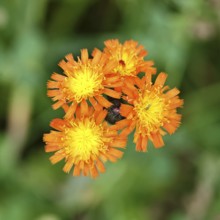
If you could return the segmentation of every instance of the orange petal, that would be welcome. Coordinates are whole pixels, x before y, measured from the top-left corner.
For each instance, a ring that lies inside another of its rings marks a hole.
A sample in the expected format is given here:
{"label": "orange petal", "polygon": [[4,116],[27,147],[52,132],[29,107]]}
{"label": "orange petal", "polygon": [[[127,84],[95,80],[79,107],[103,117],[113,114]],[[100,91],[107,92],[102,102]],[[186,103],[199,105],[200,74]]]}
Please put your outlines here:
{"label": "orange petal", "polygon": [[98,169],[101,173],[104,173],[105,172],[105,168],[103,162],[99,160],[97,160],[96,163],[96,165]]}
{"label": "orange petal", "polygon": [[60,143],[60,139],[64,136],[63,135],[61,132],[55,131],[50,131],[52,132],[48,134],[44,134],[43,138],[44,142],[48,143],[52,143],[55,144]]}
{"label": "orange petal", "polygon": [[101,52],[98,48],[94,48],[92,52],[92,57],[95,57],[97,55],[95,54]]}
{"label": "orange petal", "polygon": [[161,134],[157,133],[153,133],[152,135],[151,133],[153,143],[156,148],[160,148],[160,147],[164,146],[164,144]]}
{"label": "orange petal", "polygon": [[57,90],[53,89],[55,90],[49,90],[47,91],[47,95],[48,97],[52,97],[60,94],[60,92],[61,91]]}
{"label": "orange petal", "polygon": [[80,169],[78,165],[75,165],[74,168],[73,172],[73,176],[80,176]]}
{"label": "orange petal", "polygon": [[167,98],[171,98],[179,94],[181,92],[176,88],[174,88],[170,90],[165,94]]}
{"label": "orange petal", "polygon": [[111,62],[110,60],[104,68],[104,71],[107,73],[112,73],[114,69],[116,66],[117,65],[119,64],[117,62],[112,60]]}
{"label": "orange petal", "polygon": [[106,162],[108,159],[106,155],[107,154],[105,154],[101,152],[100,153],[99,158],[104,162]]}
{"label": "orange petal", "polygon": [[97,169],[96,166],[92,166],[90,169],[90,173],[92,178],[96,178],[99,174]]}
{"label": "orange petal", "polygon": [[95,97],[99,104],[101,104],[103,107],[108,108],[113,104],[110,102],[102,96],[97,96]]}
{"label": "orange petal", "polygon": [[80,166],[78,167],[82,170],[83,170],[85,166],[85,162],[81,160],[78,165]]}
{"label": "orange petal", "polygon": [[66,119],[70,119],[74,117],[74,113],[75,113],[77,107],[77,103],[72,103],[70,107],[68,108],[64,117]]}
{"label": "orange petal", "polygon": [[103,53],[99,50],[97,49],[93,49],[95,50],[92,52],[93,57],[92,64],[94,65],[98,64],[101,58],[102,54]]}
{"label": "orange petal", "polygon": [[147,87],[151,87],[152,81],[152,74],[146,74],[145,77],[142,78],[143,81],[145,81],[145,85],[147,85]]}
{"label": "orange petal", "polygon": [[52,156],[49,158],[52,164],[55,164],[60,161],[65,157],[65,155],[58,152],[59,153],[56,153]]}
{"label": "orange petal", "polygon": [[58,150],[61,148],[57,145],[46,145],[45,148],[45,152],[53,152]]}
{"label": "orange petal", "polygon": [[56,81],[52,81],[50,79],[47,83],[47,88],[53,89],[54,88],[59,88],[60,83]]}
{"label": "orange petal", "polygon": [[134,121],[136,120],[132,121],[130,125],[123,130],[120,134],[122,136],[127,136],[134,130],[136,125],[136,121]]}
{"label": "orange petal", "polygon": [[90,97],[89,100],[92,105],[96,111],[100,111],[102,108],[102,107],[94,98]]}
{"label": "orange petal", "polygon": [[66,114],[69,108],[69,106],[68,105],[64,103],[62,106],[63,109]]}
{"label": "orange petal", "polygon": [[81,108],[81,115],[83,116],[87,116],[88,114],[88,105],[86,101],[84,100],[83,99],[80,106]]}
{"label": "orange petal", "polygon": [[120,99],[121,95],[121,93],[114,90],[105,88],[103,91],[103,93],[104,93],[109,96],[117,99]]}
{"label": "orange petal", "polygon": [[83,174],[85,176],[89,176],[89,168],[88,164],[86,164],[84,165]]}
{"label": "orange petal", "polygon": [[124,83],[127,88],[133,92],[133,91],[137,90],[134,85],[134,81],[133,78],[129,78],[129,76],[127,81],[126,79]]}
{"label": "orange petal", "polygon": [[67,160],[63,168],[63,170],[65,173],[69,173],[73,165],[72,160],[70,159],[68,160]]}
{"label": "orange petal", "polygon": [[123,86],[123,82],[119,81],[119,82],[112,83],[107,85],[109,88],[114,88]]}
{"label": "orange petal", "polygon": [[81,59],[83,64],[86,64],[88,61],[88,50],[86,49],[82,49],[81,52]]}
{"label": "orange petal", "polygon": [[75,62],[73,56],[73,54],[69,53],[71,54],[68,54],[65,56],[66,60],[72,64],[76,63]]}
{"label": "orange petal", "polygon": [[51,76],[51,80],[52,79],[56,81],[63,81],[65,78],[65,76],[59,74],[54,72]]}
{"label": "orange petal", "polygon": [[130,98],[128,99],[133,99],[134,97],[133,91],[126,87],[123,87],[122,89],[123,93],[124,93]]}
{"label": "orange petal", "polygon": [[138,87],[139,88],[143,89],[144,88],[144,84],[142,80],[138,77],[135,77],[134,79],[135,83]]}
{"label": "orange petal", "polygon": [[141,152],[142,151],[141,146],[141,136],[139,135],[137,140],[136,147],[136,151]]}
{"label": "orange petal", "polygon": [[120,113],[122,116],[127,117],[133,110],[133,106],[125,104],[121,104],[120,109]]}
{"label": "orange petal", "polygon": [[116,47],[120,45],[119,40],[117,39],[111,39],[113,40],[108,40],[104,41],[104,44],[107,48],[108,47],[112,48],[110,47]]}
{"label": "orange petal", "polygon": [[117,158],[111,155],[107,154],[106,156],[108,160],[112,162],[116,162],[117,160]]}
{"label": "orange petal", "polygon": [[54,101],[55,101],[59,100],[63,98],[63,94],[60,94],[55,96],[51,99]]}
{"label": "orange petal", "polygon": [[62,119],[56,118],[54,119],[50,122],[50,125],[51,127],[56,129],[57,130],[62,131],[64,126],[65,126],[65,123]]}
{"label": "orange petal", "polygon": [[166,80],[167,76],[167,74],[166,74],[162,72],[161,72],[156,79],[155,83],[154,84],[155,86],[159,86],[163,87],[164,84]]}
{"label": "orange petal", "polygon": [[169,104],[170,109],[175,109],[179,107],[182,107],[183,103],[184,105],[184,100],[183,99],[179,99],[178,96],[176,96],[170,99],[170,106]]}
{"label": "orange petal", "polygon": [[113,75],[113,76],[106,78],[104,81],[105,84],[113,83],[118,81],[120,77],[118,76],[120,75]]}
{"label": "orange petal", "polygon": [[141,150],[142,152],[146,152],[147,150],[147,144],[148,140],[147,136],[143,136],[145,137],[142,137],[141,146]]}
{"label": "orange petal", "polygon": [[55,110],[62,106],[64,103],[64,102],[60,100],[61,101],[59,101],[52,105],[52,108]]}
{"label": "orange petal", "polygon": [[58,63],[58,67],[59,65],[64,71],[68,70],[66,63],[64,60],[62,60]]}
{"label": "orange petal", "polygon": [[125,139],[117,139],[113,140],[110,144],[110,146],[114,147],[123,148],[126,146],[127,142],[127,140]]}
{"label": "orange petal", "polygon": [[116,123],[118,129],[121,129],[131,124],[131,120],[125,119],[121,120]]}
{"label": "orange petal", "polygon": [[109,127],[110,130],[119,130],[127,126],[131,123],[131,120],[126,119],[122,119],[124,120],[121,120],[117,122],[116,123],[116,124]]}
{"label": "orange petal", "polygon": [[107,130],[105,134],[104,132],[105,137],[113,137],[117,135],[117,131],[113,130]]}
{"label": "orange petal", "polygon": [[167,131],[169,134],[173,134],[175,132],[176,128],[176,127],[169,123],[165,123],[163,126]]}
{"label": "orange petal", "polygon": [[77,105],[75,113],[75,117],[77,118],[81,118],[81,112],[79,106]]}
{"label": "orange petal", "polygon": [[107,110],[104,110],[100,112],[99,113],[96,118],[96,124],[98,125],[102,123],[102,122],[105,118],[107,114]]}
{"label": "orange petal", "polygon": [[124,152],[121,151],[113,148],[112,148],[107,152],[110,154],[116,157],[116,158],[120,158],[123,156]]}

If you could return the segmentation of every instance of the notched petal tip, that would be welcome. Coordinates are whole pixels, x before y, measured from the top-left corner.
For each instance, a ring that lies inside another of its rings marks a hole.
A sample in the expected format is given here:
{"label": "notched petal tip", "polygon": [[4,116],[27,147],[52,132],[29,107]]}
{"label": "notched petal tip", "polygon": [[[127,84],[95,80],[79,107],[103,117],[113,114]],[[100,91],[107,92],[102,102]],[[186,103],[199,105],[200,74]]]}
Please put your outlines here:
{"label": "notched petal tip", "polygon": [[87,49],[82,49],[81,52],[81,59],[83,64],[86,64],[88,61],[88,56],[89,58],[88,51]]}

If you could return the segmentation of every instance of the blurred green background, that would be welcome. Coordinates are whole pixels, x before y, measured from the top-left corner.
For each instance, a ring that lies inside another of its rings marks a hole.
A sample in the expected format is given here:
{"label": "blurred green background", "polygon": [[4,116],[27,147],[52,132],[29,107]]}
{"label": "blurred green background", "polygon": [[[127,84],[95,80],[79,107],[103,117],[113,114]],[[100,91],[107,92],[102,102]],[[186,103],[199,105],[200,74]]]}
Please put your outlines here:
{"label": "blurred green background", "polygon": [[[65,0],[61,1],[55,0],[0,0],[0,220],[88,220],[93,219],[110,220],[187,220],[220,219],[220,25],[220,0]],[[185,99],[184,108],[179,111],[183,114],[182,125],[174,135],[165,137],[165,147],[157,150],[151,144],[147,153],[135,152],[131,136],[123,158],[115,164],[107,163],[107,172],[95,180],[83,177],[73,177],[64,173],[62,169],[63,163],[52,166],[48,159],[50,155],[45,153],[41,135],[50,131],[49,122],[55,117],[62,117],[62,110],[54,111],[51,107],[52,102],[46,95],[46,83],[53,71],[63,72],[56,65],[65,55],[71,52],[78,56],[81,48],[88,48],[91,52],[94,47],[103,48],[103,40],[117,38],[122,42],[126,40],[133,39],[143,45],[149,52],[147,59],[154,59],[158,72],[163,71],[169,73],[168,84],[172,87],[178,87],[181,91],[180,97]]]}

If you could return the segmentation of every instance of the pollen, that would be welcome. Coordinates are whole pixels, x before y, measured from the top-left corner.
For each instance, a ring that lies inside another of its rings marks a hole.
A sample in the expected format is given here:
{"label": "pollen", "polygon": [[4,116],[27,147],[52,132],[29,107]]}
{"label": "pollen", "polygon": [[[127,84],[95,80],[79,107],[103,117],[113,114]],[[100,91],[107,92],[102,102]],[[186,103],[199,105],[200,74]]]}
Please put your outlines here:
{"label": "pollen", "polygon": [[82,161],[88,161],[92,155],[96,157],[97,157],[100,151],[103,151],[104,144],[103,139],[103,129],[101,125],[96,125],[94,121],[92,120],[86,119],[85,121],[81,121],[77,123],[73,123],[72,127],[67,129],[65,132],[66,134],[65,138],[65,142],[67,147],[65,149],[66,153],[72,158],[75,158],[75,162]]}
{"label": "pollen", "polygon": [[73,77],[69,77],[66,81],[66,85],[67,89],[71,91],[72,94],[71,94],[78,104],[80,102],[84,99],[88,99],[89,97],[93,97],[95,93],[99,91],[101,89],[103,89],[102,82],[104,77],[97,71],[94,69],[90,68],[87,66],[83,66],[83,67],[75,72]]}
{"label": "pollen", "polygon": [[139,120],[140,125],[145,128],[147,129],[148,134],[156,129],[157,129],[162,126],[163,126],[164,113],[166,112],[167,107],[165,101],[165,100],[158,92],[154,92],[146,91],[143,95],[138,98],[140,99],[135,102],[134,109],[136,113]]}

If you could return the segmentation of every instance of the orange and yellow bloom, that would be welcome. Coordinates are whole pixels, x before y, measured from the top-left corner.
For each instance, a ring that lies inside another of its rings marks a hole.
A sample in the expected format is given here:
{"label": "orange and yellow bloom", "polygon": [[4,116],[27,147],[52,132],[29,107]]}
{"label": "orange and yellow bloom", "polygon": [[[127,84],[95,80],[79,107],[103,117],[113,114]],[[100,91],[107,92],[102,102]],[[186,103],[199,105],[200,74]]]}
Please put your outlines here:
{"label": "orange and yellow bloom", "polygon": [[75,61],[72,54],[69,54],[65,57],[67,61],[63,60],[58,64],[64,70],[64,75],[53,73],[51,77],[52,80],[49,80],[47,85],[48,89],[48,96],[53,98],[51,99],[56,102],[53,106],[54,110],[60,107],[66,108],[68,104],[70,107],[69,111],[73,113],[77,106],[81,101],[86,100],[94,99],[98,101],[98,104],[106,108],[111,106],[111,103],[102,95],[104,94],[114,98],[120,98],[121,93],[110,88],[114,88],[114,84],[121,85],[118,81],[119,77],[112,75],[112,71],[116,65],[115,61],[107,62],[107,57],[102,52],[97,50],[96,55],[90,60],[87,49],[83,49],[81,52],[81,60],[79,57],[77,62]]}
{"label": "orange and yellow bloom", "polygon": [[[101,51],[95,48],[90,59],[87,49],[81,50],[81,57],[74,58],[72,54],[68,54],[59,64],[63,71],[63,74],[53,73],[47,85],[48,89],[47,95],[55,102],[52,106],[54,110],[61,107],[65,110],[63,119],[55,118],[50,124],[53,129],[50,133],[44,135],[43,139],[46,145],[45,152],[55,152],[49,159],[54,164],[62,160],[66,161],[62,171],[69,173],[73,167],[73,175],[76,176],[82,175],[94,178],[105,171],[104,163],[109,160],[113,162],[122,157],[123,153],[121,150],[126,147],[128,135],[134,130],[134,136],[133,140],[136,145],[136,150],[146,152],[148,143],[150,140],[156,148],[164,146],[163,136],[167,133],[171,134],[175,132],[181,122],[181,115],[177,113],[177,109],[183,106],[183,100],[178,97],[179,91],[177,88],[170,89],[165,83],[168,74],[162,73],[158,74],[154,83],[152,82],[152,78],[156,73],[153,61],[144,59],[147,53],[143,46],[132,40],[125,41],[122,45],[117,39],[104,41],[105,48]],[[112,115],[114,120],[111,119],[113,125],[109,125]]]}
{"label": "orange and yellow bloom", "polygon": [[152,75],[148,74],[141,79],[138,85],[135,86],[123,97],[127,100],[128,104],[122,104],[120,110],[122,116],[126,117],[126,119],[120,121],[114,126],[120,129],[126,127],[121,134],[126,135],[130,134],[135,128],[134,143],[136,143],[136,151],[147,151],[147,144],[148,140],[152,141],[156,148],[164,146],[164,143],[162,137],[166,133],[165,130],[170,134],[174,133],[180,123],[181,115],[177,113],[177,108],[182,107],[184,101],[178,98],[179,90],[175,88],[169,90],[169,86],[164,86],[167,76],[168,75],[164,73],[160,73],[157,78],[154,84],[152,84]]}
{"label": "orange and yellow bloom", "polygon": [[108,57],[109,61],[113,61],[117,63],[118,65],[114,68],[114,72],[119,74],[122,77],[133,77],[142,72],[154,74],[156,71],[155,67],[153,67],[153,61],[145,61],[144,58],[147,54],[147,52],[142,45],[138,45],[138,42],[131,40],[127,41],[126,40],[124,44],[122,44],[117,40],[108,40],[104,42],[105,45],[104,52]]}
{"label": "orange and yellow bloom", "polygon": [[77,108],[75,117],[69,120],[56,118],[51,123],[51,127],[57,130],[57,131],[52,130],[49,134],[44,134],[44,140],[46,144],[45,149],[46,152],[56,152],[50,159],[53,165],[63,159],[65,160],[65,165],[63,168],[63,172],[69,172],[74,165],[73,175],[78,176],[82,173],[85,176],[97,177],[99,172],[103,173],[105,171],[104,162],[108,160],[114,162],[124,154],[120,149],[126,147],[126,138],[119,135],[117,129],[110,129],[110,126],[104,120],[108,111],[104,110],[94,111],[93,107],[88,107],[87,103],[85,102]]}

